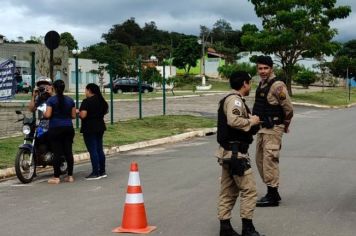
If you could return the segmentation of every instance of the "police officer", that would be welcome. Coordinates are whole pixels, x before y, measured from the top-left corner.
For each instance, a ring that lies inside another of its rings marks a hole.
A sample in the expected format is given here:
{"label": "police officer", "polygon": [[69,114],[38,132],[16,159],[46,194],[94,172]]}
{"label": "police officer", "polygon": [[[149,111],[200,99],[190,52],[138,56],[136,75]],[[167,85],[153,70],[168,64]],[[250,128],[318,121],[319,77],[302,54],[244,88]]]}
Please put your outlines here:
{"label": "police officer", "polygon": [[221,184],[218,205],[218,218],[220,221],[220,236],[240,236],[232,227],[230,222],[231,212],[239,195],[240,195],[240,216],[242,219],[242,236],[257,236],[261,235],[255,229],[252,220],[257,198],[255,179],[250,164],[250,160],[248,154],[248,149],[253,140],[253,133],[260,121],[259,117],[255,115],[251,115],[249,109],[245,103],[245,96],[248,96],[251,88],[250,82],[251,78],[249,74],[243,71],[237,71],[232,74],[230,78],[230,85],[233,91],[219,102],[217,139],[220,146],[216,154],[219,163],[222,167]]}
{"label": "police officer", "polygon": [[279,157],[283,133],[288,133],[291,120],[293,116],[293,109],[291,100],[288,94],[287,88],[284,82],[277,78],[273,72],[273,62],[271,57],[262,55],[262,56],[257,57],[257,72],[261,80],[256,91],[255,102],[253,108],[253,114],[259,116],[261,120],[261,128],[257,134],[256,143],[256,162],[259,173],[263,181],[267,186],[267,194],[256,202],[258,207],[273,206],[278,206],[281,199],[278,191],[279,183]]}

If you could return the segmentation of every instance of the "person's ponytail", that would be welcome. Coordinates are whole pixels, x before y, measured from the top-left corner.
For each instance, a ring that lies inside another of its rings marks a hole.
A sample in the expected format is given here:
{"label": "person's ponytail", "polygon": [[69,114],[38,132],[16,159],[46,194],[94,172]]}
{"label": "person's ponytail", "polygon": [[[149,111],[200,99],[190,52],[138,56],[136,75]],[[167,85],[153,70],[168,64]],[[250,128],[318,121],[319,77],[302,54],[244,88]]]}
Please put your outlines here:
{"label": "person's ponytail", "polygon": [[64,102],[64,94],[65,84],[63,80],[55,80],[53,84],[53,87],[58,98],[58,107],[61,112],[65,111],[64,110],[65,105]]}

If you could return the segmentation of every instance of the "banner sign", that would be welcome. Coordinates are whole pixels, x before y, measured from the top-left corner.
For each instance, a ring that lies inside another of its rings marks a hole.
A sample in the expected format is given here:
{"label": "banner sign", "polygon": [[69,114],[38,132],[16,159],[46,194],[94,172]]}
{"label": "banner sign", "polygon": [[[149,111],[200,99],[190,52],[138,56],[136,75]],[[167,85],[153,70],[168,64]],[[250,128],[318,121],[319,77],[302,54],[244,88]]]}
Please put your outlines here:
{"label": "banner sign", "polygon": [[15,70],[16,66],[14,60],[9,59],[1,63],[0,64],[0,100],[3,100],[10,99],[15,95],[16,89],[16,81],[14,77]]}

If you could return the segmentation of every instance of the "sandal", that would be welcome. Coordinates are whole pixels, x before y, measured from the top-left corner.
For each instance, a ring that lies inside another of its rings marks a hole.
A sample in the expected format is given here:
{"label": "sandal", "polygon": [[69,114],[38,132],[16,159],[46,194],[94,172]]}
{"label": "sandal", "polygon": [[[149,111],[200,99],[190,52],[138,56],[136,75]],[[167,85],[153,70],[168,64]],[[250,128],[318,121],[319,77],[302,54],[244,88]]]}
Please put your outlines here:
{"label": "sandal", "polygon": [[64,178],[64,181],[70,183],[74,182],[74,180],[73,176],[68,176]]}
{"label": "sandal", "polygon": [[48,182],[50,184],[59,184],[60,182],[60,178],[54,178],[56,177],[49,179]]}

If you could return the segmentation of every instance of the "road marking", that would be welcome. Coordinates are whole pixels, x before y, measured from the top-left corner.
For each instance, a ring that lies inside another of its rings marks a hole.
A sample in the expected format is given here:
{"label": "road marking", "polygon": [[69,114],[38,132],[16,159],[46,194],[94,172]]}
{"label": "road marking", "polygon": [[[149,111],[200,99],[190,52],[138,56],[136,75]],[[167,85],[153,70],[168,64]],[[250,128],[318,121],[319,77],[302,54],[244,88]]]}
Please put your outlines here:
{"label": "road marking", "polygon": [[13,184],[10,186],[15,187],[31,187],[34,185],[30,184]]}

